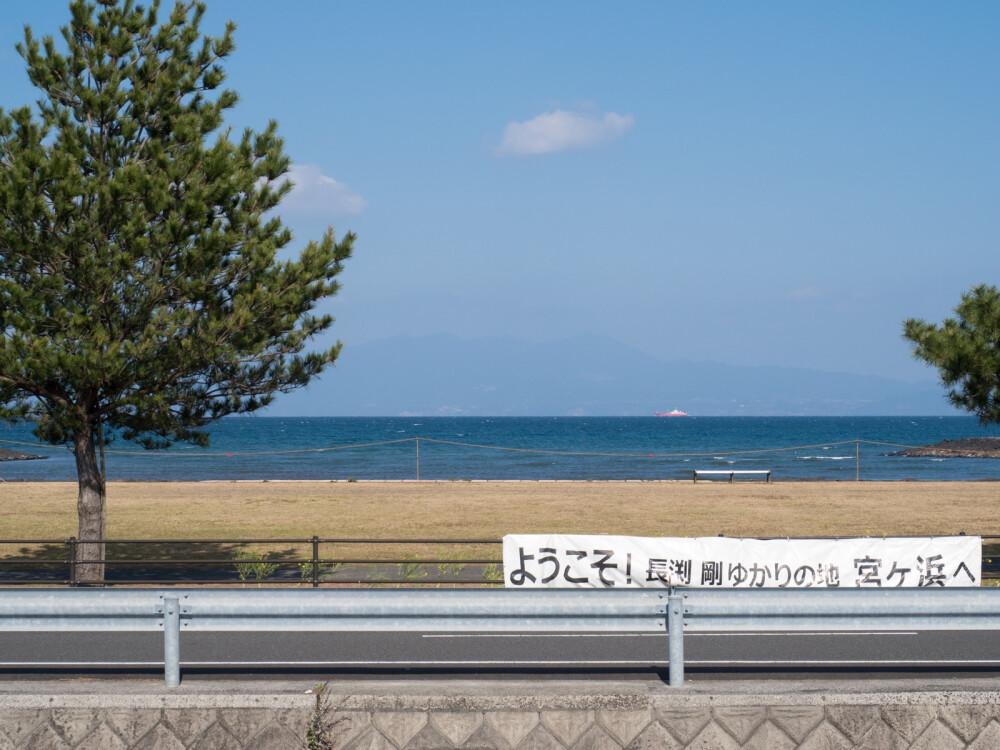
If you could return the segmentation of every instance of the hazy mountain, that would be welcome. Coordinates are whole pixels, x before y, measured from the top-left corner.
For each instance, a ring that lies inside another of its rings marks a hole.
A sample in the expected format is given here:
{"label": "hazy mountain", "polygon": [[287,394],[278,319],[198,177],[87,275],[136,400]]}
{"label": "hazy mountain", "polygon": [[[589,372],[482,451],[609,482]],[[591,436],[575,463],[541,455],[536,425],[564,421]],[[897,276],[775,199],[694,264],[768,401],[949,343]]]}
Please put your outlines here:
{"label": "hazy mountain", "polygon": [[944,415],[958,414],[945,400],[943,390],[932,380],[914,384],[879,377],[780,367],[750,367],[681,360],[663,361],[608,338],[581,337],[538,344],[508,337],[465,339],[443,334],[418,337],[400,336],[344,348],[337,365],[306,390],[279,397],[268,415],[354,416],[433,415],[646,415],[675,408],[699,415]]}

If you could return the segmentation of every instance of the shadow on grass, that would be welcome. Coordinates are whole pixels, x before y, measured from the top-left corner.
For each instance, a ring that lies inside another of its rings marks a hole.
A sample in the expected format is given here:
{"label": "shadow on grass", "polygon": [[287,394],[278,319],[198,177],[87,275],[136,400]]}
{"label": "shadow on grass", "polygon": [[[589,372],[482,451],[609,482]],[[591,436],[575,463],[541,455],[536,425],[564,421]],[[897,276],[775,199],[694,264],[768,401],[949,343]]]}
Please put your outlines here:
{"label": "shadow on grass", "polygon": [[[307,550],[294,547],[274,549],[258,549],[259,545],[245,545],[235,542],[211,542],[185,541],[173,542],[107,543],[105,550],[105,580],[109,583],[212,583],[255,582],[258,578],[254,571],[238,565],[240,552],[251,549],[274,567],[267,577],[278,582],[299,582],[302,577],[299,562],[308,556]],[[47,543],[30,545],[3,545],[0,549],[0,583],[44,583],[69,582],[71,574],[70,544]]]}
{"label": "shadow on grass", "polygon": [[[105,583],[113,585],[134,584],[252,585],[267,584],[304,586],[321,585],[358,586],[407,586],[502,585],[502,564],[458,559],[439,549],[440,560],[410,559],[413,553],[388,561],[378,549],[369,562],[352,555],[343,561],[321,557],[314,568],[311,544],[289,545],[210,541],[108,542],[105,551]],[[0,543],[0,585],[67,584],[71,583],[70,544],[53,542],[23,545]]]}

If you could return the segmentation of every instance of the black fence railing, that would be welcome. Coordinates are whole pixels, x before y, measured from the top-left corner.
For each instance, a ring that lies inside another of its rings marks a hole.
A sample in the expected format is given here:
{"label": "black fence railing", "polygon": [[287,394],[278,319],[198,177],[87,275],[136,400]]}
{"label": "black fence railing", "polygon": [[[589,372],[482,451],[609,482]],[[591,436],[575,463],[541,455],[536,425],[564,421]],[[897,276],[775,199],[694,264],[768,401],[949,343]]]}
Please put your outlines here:
{"label": "black fence railing", "polygon": [[[325,538],[313,538],[92,540],[66,539],[0,539],[0,586],[32,585],[81,586],[91,585],[204,585],[391,586],[421,586],[478,587],[503,585],[501,539],[414,539]],[[982,578],[1000,580],[1000,535],[983,535]],[[80,555],[81,547],[99,546],[98,555]],[[103,573],[93,578],[95,564]]]}
{"label": "black fence railing", "polygon": [[[90,585],[97,582],[92,576],[95,565],[103,567],[102,585],[219,585],[232,584],[377,586],[382,585],[483,586],[502,585],[501,539],[392,539],[314,538],[89,540],[0,539],[0,585]],[[96,554],[79,554],[86,547],[99,547]]]}

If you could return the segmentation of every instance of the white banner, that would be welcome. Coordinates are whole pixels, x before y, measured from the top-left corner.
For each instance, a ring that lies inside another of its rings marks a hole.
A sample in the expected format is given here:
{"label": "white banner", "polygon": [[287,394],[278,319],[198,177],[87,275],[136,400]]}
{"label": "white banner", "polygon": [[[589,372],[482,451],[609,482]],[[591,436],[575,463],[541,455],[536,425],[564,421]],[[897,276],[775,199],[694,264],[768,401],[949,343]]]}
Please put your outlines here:
{"label": "white banner", "polygon": [[979,586],[981,577],[981,537],[975,536],[815,539],[662,538],[591,535],[508,535],[503,538],[504,580],[507,588],[600,588],[623,587],[660,588],[671,587],[780,588],[839,587],[926,587]]}

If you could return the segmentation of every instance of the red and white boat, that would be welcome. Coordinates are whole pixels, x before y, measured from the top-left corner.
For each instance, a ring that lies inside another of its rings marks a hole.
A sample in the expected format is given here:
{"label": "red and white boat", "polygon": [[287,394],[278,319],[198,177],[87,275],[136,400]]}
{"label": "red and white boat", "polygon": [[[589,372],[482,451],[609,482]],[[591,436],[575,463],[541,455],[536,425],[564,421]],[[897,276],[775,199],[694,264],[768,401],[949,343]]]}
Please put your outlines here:
{"label": "red and white boat", "polygon": [[669,412],[658,412],[654,413],[654,417],[685,417],[689,415],[686,412],[674,409]]}

